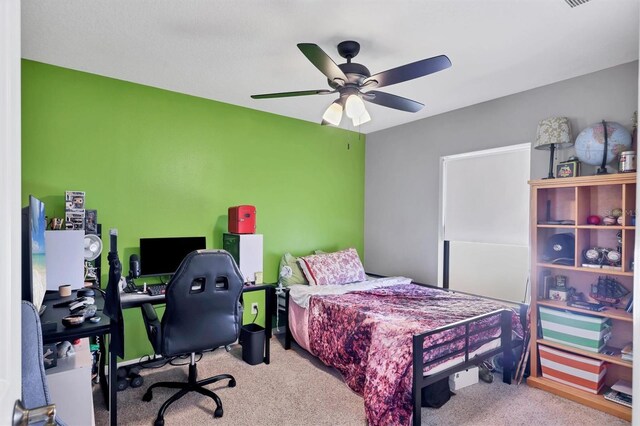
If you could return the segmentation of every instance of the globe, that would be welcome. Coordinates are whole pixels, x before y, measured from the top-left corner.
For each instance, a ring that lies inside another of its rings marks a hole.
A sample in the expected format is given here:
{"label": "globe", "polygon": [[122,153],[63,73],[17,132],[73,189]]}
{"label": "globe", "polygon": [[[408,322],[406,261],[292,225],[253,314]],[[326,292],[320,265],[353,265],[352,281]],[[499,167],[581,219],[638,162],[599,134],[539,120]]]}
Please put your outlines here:
{"label": "globe", "polygon": [[[576,153],[580,161],[587,164],[597,166],[601,166],[604,153],[604,127],[602,123],[596,123],[582,130],[576,139],[575,144]],[[607,164],[616,159],[619,154],[631,147],[631,135],[629,131],[619,123],[613,122],[606,122],[606,126],[608,141],[607,145],[606,162]]]}

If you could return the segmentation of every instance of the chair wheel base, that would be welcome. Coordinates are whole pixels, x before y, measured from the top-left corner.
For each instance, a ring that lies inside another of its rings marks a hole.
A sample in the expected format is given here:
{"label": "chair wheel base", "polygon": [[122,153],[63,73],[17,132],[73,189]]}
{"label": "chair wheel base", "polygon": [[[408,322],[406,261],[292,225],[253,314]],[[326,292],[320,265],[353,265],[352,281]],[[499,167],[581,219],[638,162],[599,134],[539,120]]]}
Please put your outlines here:
{"label": "chair wheel base", "polygon": [[150,402],[153,398],[152,392],[148,391],[143,395],[142,400],[146,402]]}
{"label": "chair wheel base", "polygon": [[158,417],[154,422],[154,426],[164,426],[164,421],[163,417]]}
{"label": "chair wheel base", "polygon": [[236,386],[236,382],[235,379],[231,379],[228,384],[229,385],[227,386],[232,388]]}
{"label": "chair wheel base", "polygon": [[[221,408],[217,408],[214,412],[214,416],[215,418],[219,418],[223,416],[223,409]],[[158,426],[160,425],[155,425]]]}

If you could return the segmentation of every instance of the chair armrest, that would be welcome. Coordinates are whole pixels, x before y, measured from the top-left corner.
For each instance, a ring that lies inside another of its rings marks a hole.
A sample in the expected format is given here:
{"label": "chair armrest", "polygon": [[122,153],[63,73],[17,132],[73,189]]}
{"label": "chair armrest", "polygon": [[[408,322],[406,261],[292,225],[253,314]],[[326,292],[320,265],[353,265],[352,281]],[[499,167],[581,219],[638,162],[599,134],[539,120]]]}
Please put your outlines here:
{"label": "chair armrest", "polygon": [[148,337],[156,354],[161,354],[161,342],[162,334],[161,323],[154,308],[152,304],[148,303],[141,304],[141,310],[147,334]]}

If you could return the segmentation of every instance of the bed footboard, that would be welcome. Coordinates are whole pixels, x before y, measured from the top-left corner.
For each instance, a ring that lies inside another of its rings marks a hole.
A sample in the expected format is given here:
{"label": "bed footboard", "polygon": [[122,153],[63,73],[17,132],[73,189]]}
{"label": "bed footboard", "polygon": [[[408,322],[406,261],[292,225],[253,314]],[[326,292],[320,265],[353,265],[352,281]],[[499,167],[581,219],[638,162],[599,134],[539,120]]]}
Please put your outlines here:
{"label": "bed footboard", "polygon": [[[512,375],[511,367],[512,363],[512,318],[513,312],[507,309],[502,309],[434,329],[418,335],[413,335],[413,425],[421,425],[422,392],[423,388],[450,375],[476,365],[485,360],[502,352],[504,357],[503,382],[510,384]],[[469,346],[471,337],[490,328],[496,328],[494,325],[470,331],[470,325],[485,318],[500,316],[501,333],[499,337],[490,338],[476,343],[478,346],[500,338],[501,343],[500,347],[488,351],[469,359]],[[426,337],[457,327],[464,327],[465,333],[446,342],[423,348]],[[425,353],[433,349],[458,340],[464,340],[464,348],[449,353],[425,363],[424,358]],[[424,377],[424,369],[430,365],[464,353],[464,362],[434,374]]]}

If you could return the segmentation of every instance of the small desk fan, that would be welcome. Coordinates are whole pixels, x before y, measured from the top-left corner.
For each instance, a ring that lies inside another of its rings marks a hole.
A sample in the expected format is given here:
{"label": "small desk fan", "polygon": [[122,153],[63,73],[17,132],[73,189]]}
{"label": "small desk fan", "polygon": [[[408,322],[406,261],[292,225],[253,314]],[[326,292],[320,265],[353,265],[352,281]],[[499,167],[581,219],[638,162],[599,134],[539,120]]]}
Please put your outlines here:
{"label": "small desk fan", "polygon": [[97,235],[93,234],[86,234],[84,237],[84,248],[85,270],[85,280],[97,280],[96,269],[93,263],[100,255],[102,251],[103,247],[103,243],[101,239]]}

